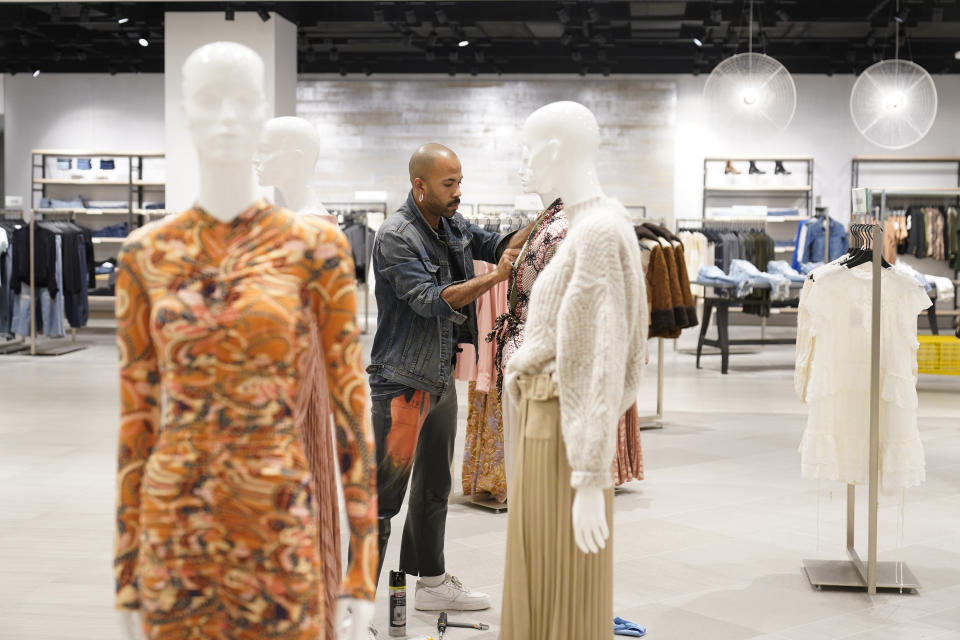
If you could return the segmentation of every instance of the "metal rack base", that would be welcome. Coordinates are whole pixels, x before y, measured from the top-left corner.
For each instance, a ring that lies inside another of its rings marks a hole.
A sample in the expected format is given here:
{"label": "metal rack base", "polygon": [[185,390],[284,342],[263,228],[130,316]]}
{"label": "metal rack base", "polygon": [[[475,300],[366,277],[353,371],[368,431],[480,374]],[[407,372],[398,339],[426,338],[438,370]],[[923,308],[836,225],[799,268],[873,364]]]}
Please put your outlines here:
{"label": "metal rack base", "polygon": [[[819,590],[826,588],[842,588],[867,589],[867,584],[855,560],[817,560],[805,559],[803,563],[803,570],[811,585]],[[906,564],[894,562],[877,562],[876,589],[914,591],[920,588],[919,582]]]}

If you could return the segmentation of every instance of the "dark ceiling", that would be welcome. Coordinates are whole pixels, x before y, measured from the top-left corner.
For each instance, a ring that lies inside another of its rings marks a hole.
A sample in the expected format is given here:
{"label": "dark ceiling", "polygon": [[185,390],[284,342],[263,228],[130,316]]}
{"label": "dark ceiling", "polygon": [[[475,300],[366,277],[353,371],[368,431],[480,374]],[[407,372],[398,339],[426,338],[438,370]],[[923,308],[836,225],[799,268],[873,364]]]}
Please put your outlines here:
{"label": "dark ceiling", "polygon": [[[355,74],[412,73],[569,73],[592,74],[655,73],[707,73],[723,58],[747,50],[749,0],[664,1],[484,1],[378,2],[208,2],[0,3],[0,71],[9,73],[56,72],[162,72],[164,11],[217,11],[226,19],[238,12],[276,12],[298,25],[298,72]],[[915,61],[932,73],[960,72],[955,53],[960,47],[960,0],[900,0],[897,13],[897,0],[755,0],[754,50],[776,57],[793,73],[858,73],[875,61],[894,56],[894,32],[900,27],[901,57]]]}

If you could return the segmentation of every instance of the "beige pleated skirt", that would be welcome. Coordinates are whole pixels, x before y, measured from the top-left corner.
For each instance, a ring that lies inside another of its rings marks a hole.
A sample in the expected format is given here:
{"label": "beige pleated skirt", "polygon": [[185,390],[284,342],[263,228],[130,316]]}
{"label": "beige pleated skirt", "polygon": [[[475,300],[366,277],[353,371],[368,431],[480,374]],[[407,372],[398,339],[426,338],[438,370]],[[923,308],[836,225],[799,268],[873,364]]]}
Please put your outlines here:
{"label": "beige pleated skirt", "polygon": [[571,516],[574,491],[570,486],[571,473],[561,432],[559,403],[555,384],[548,374],[519,379],[521,391],[516,410],[515,452],[508,499],[509,508],[505,575],[500,640],[609,640],[613,635],[612,488],[605,492],[607,521],[611,534],[604,550],[597,554],[584,554],[575,545]]}

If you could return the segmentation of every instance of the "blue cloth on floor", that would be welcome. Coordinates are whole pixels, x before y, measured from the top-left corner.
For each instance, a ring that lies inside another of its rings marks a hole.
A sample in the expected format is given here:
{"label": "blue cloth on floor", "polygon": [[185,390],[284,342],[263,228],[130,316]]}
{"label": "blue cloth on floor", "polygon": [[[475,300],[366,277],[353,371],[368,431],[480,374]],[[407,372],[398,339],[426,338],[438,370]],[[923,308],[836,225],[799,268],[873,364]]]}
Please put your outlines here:
{"label": "blue cloth on floor", "polygon": [[646,628],[642,626],[619,617],[614,617],[614,635],[633,637],[644,637],[647,631]]}

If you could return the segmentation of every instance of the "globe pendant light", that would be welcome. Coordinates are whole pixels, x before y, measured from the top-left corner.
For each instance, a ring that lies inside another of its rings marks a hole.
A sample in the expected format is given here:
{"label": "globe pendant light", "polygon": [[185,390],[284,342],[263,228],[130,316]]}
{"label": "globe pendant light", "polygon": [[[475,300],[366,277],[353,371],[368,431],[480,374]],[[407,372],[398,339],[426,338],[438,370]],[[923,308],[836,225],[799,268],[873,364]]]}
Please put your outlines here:
{"label": "globe pendant light", "polygon": [[[850,95],[850,111],[855,127],[864,137],[875,145],[889,149],[901,149],[915,144],[928,133],[936,118],[938,106],[938,96],[932,77],[920,66],[912,62],[899,59],[899,22],[896,22],[895,59],[881,61],[869,67],[857,78]],[[895,8],[899,16],[899,0]]]}
{"label": "globe pendant light", "polygon": [[753,1],[751,0],[748,41],[748,52],[735,55],[722,61],[710,74],[704,86],[704,95],[709,115],[715,126],[723,130],[738,129],[760,132],[778,131],[786,128],[793,118],[796,107],[796,87],[791,75],[782,64],[772,57],[752,51],[753,16]]}

